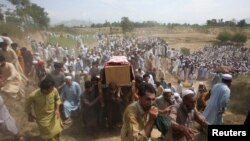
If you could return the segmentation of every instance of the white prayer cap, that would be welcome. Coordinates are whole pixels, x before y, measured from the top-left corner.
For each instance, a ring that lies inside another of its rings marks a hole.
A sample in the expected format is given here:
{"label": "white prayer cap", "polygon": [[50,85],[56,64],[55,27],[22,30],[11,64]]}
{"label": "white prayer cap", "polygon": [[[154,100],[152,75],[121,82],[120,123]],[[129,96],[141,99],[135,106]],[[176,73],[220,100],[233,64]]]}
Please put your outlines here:
{"label": "white prayer cap", "polygon": [[171,93],[172,92],[171,89],[164,89],[164,91],[162,92],[167,93]]}
{"label": "white prayer cap", "polygon": [[222,79],[227,80],[232,80],[232,75],[228,74],[223,74],[222,77]]}
{"label": "white prayer cap", "polygon": [[14,42],[11,40],[11,38],[5,36],[1,36],[1,37],[3,40],[3,42],[5,42],[9,45],[10,45]]}
{"label": "white prayer cap", "polygon": [[33,64],[37,64],[39,62],[37,60],[33,60],[32,62]]}
{"label": "white prayer cap", "polygon": [[37,52],[35,53],[33,54],[35,55],[39,55],[39,53]]}
{"label": "white prayer cap", "polygon": [[205,85],[204,82],[199,82],[199,85]]}
{"label": "white prayer cap", "polygon": [[174,97],[180,97],[180,94],[176,92],[174,93]]}
{"label": "white prayer cap", "polygon": [[70,72],[67,70],[63,72],[66,74]]}
{"label": "white prayer cap", "polygon": [[188,95],[195,95],[193,91],[188,89],[186,90],[184,90],[182,94],[182,98],[183,98]]}
{"label": "white prayer cap", "polygon": [[83,71],[83,74],[88,74],[88,72],[87,71]]}
{"label": "white prayer cap", "polygon": [[71,80],[72,78],[72,76],[66,76],[65,79]]}

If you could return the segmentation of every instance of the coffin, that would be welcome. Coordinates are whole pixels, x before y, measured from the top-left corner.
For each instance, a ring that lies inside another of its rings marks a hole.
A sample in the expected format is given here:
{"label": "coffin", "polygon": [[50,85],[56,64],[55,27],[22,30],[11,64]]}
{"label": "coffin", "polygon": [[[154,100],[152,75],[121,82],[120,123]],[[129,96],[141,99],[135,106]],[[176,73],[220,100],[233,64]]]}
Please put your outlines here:
{"label": "coffin", "polygon": [[111,82],[115,82],[117,84],[121,86],[126,86],[131,85],[132,80],[134,79],[134,75],[132,67],[130,63],[128,62],[126,57],[124,56],[113,56],[106,64],[105,62],[104,70],[105,78],[105,82],[107,85]]}

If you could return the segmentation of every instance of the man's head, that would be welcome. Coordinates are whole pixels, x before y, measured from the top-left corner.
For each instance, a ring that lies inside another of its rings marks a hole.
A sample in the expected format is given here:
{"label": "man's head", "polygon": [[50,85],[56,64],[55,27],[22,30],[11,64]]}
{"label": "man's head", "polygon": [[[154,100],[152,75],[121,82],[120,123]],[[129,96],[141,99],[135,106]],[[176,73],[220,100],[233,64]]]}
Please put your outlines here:
{"label": "man's head", "polygon": [[42,93],[42,94],[46,95],[50,94],[53,90],[55,86],[55,82],[50,78],[45,78],[45,79],[41,81],[40,85],[40,89]]}
{"label": "man's head", "polygon": [[141,76],[137,75],[135,77],[136,86],[138,89],[138,87],[142,82],[143,84],[143,78]]}
{"label": "man's head", "polygon": [[201,92],[206,91],[206,87],[204,83],[205,82],[200,82],[198,87],[198,91]]}
{"label": "man's head", "polygon": [[98,67],[98,63],[97,62],[93,62],[92,65],[93,69],[94,68]]}
{"label": "man's head", "polygon": [[5,39],[1,38],[0,47],[2,50],[6,51],[8,46],[8,43]]}
{"label": "man's head", "polygon": [[40,68],[45,68],[45,62],[41,60],[38,60],[37,62],[37,66]]}
{"label": "man's head", "polygon": [[27,48],[25,47],[23,47],[20,49],[21,53],[25,53],[27,50]]}
{"label": "man's head", "polygon": [[93,85],[91,81],[86,81],[84,85],[87,93],[91,92],[93,89]]}
{"label": "man's head", "polygon": [[74,69],[73,65],[69,65],[68,68],[69,72],[75,71],[74,70]]}
{"label": "man's head", "polygon": [[173,94],[171,90],[172,89],[164,89],[163,94],[163,98],[164,96],[165,101],[169,102],[170,104],[174,104],[174,100],[175,102]]}
{"label": "man's head", "polygon": [[176,101],[176,102],[181,101],[182,101],[182,100],[179,93],[174,93],[174,97]]}
{"label": "man's head", "polygon": [[65,82],[67,85],[71,85],[72,83],[72,76],[65,76]]}
{"label": "man's head", "polygon": [[150,78],[149,74],[144,74],[143,77],[144,82],[148,83]]}
{"label": "man's head", "polygon": [[156,81],[155,83],[158,88],[161,84],[159,81]]}
{"label": "man's head", "polygon": [[232,75],[228,74],[223,74],[222,77],[222,83],[226,84],[229,88],[231,85],[232,79]]}
{"label": "man's head", "polygon": [[146,83],[142,83],[139,87],[138,96],[139,94],[139,102],[142,107],[145,110],[143,111],[148,111],[155,102],[156,92],[156,91],[153,86],[153,85]]}
{"label": "man's head", "polygon": [[118,86],[117,85],[115,82],[110,82],[108,86],[109,91],[112,95],[113,94],[116,92]]}
{"label": "man's head", "polygon": [[171,89],[172,85],[171,82],[170,84],[169,82],[168,85]]}
{"label": "man's head", "polygon": [[160,81],[163,82],[164,80],[163,76],[162,78],[161,76]]}
{"label": "man's head", "polygon": [[138,68],[138,72],[142,72],[142,69],[140,68]]}
{"label": "man's head", "polygon": [[194,92],[192,90],[186,89],[188,90],[183,91],[182,95],[183,99],[183,105],[185,109],[186,111],[187,109],[187,113],[188,112],[192,111],[195,107],[196,99]]}
{"label": "man's head", "polygon": [[63,64],[61,63],[57,63],[57,61],[54,65],[54,67],[56,71],[56,72],[60,72],[63,71]]}
{"label": "man's head", "polygon": [[12,43],[11,46],[13,50],[17,50],[15,49],[19,46],[18,45],[17,43]]}
{"label": "man's head", "polygon": [[101,82],[100,76],[92,76],[91,79],[92,84],[96,86],[97,85],[100,80]]}

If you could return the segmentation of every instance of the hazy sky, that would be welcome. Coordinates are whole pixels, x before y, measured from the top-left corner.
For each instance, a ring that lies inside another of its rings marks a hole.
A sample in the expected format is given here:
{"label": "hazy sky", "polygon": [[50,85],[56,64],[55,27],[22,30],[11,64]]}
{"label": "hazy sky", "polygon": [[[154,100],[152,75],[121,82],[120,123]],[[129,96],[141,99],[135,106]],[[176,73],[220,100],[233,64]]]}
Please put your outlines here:
{"label": "hazy sky", "polygon": [[216,19],[222,18],[225,20],[230,20],[234,18],[237,20],[248,18],[250,18],[250,0],[29,0],[34,3],[35,3],[44,8],[48,13],[52,23],[68,20],[75,19],[85,20],[89,20],[93,22],[99,22],[103,23],[105,20],[112,21],[120,21],[121,17],[127,16],[130,20],[135,21],[141,21],[152,20],[157,21],[163,23],[192,23],[205,24],[207,19],[217,18]]}

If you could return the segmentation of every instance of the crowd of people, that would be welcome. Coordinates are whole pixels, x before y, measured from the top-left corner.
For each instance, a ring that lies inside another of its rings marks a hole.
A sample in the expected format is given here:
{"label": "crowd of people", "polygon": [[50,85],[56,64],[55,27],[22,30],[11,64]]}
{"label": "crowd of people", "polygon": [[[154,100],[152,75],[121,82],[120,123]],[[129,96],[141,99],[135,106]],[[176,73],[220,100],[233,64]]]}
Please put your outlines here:
{"label": "crowd of people", "polygon": [[177,57],[172,58],[172,66],[170,70],[173,74],[180,76],[181,81],[182,80],[189,80],[191,84],[192,83],[196,80],[206,80],[210,78],[213,79],[217,75],[224,72],[233,74],[234,76],[239,75],[247,75],[249,74],[250,66],[250,57],[249,59],[250,52],[249,48],[240,47],[233,45],[217,45],[211,46],[213,45],[208,45],[203,48],[203,49],[193,53],[189,55],[175,56]]}
{"label": "crowd of people", "polygon": [[[234,48],[233,46],[211,47],[205,47],[203,50],[188,56],[181,55],[180,51],[170,48],[167,42],[160,38],[149,38],[125,37],[116,35],[108,35],[97,33],[95,37],[99,45],[92,48],[88,48],[80,41],[78,46],[69,50],[65,47],[58,45],[47,44],[33,40],[31,42],[32,51],[24,47],[19,49],[18,44],[13,42],[5,33],[0,39],[0,81],[1,93],[17,100],[27,97],[25,108],[29,121],[36,121],[42,138],[46,140],[54,141],[59,140],[64,125],[71,124],[74,120],[74,115],[81,118],[82,124],[89,134],[94,133],[100,129],[121,129],[121,139],[125,141],[130,140],[148,140],[155,124],[162,134],[160,138],[164,140],[194,140],[199,132],[194,127],[194,121],[200,124],[202,131],[206,131],[208,124],[223,124],[222,115],[225,112],[230,94],[230,84],[232,79],[232,75],[224,74],[218,79],[222,82],[217,81],[209,92],[204,83],[200,83],[198,91],[192,88],[183,89],[182,81],[199,79],[205,81],[209,75],[219,73],[214,69],[219,65],[231,66],[235,72],[242,74],[248,73],[248,49],[240,48]],[[103,70],[105,63],[113,56],[125,56],[132,67],[135,77],[133,81],[135,85],[124,87],[112,82],[106,85],[104,81]],[[4,129],[10,132],[19,140],[24,140],[14,125],[15,123],[8,111],[2,115],[7,115],[9,121],[0,117],[0,121],[5,123]],[[172,73],[181,76],[176,87],[166,81],[165,69],[170,69]],[[22,84],[27,85],[31,84],[35,89],[30,95],[24,92]],[[234,54],[237,57],[232,58],[230,54]],[[0,102],[0,110],[2,106]]]}

